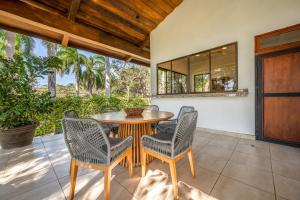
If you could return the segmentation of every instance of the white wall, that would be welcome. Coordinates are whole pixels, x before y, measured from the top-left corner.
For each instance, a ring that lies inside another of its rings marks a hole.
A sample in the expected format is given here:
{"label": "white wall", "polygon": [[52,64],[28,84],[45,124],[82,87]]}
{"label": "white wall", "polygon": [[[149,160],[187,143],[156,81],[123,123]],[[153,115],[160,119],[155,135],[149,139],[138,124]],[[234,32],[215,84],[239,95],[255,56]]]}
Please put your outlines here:
{"label": "white wall", "polygon": [[151,34],[151,54],[152,94],[156,94],[156,64],[168,60],[233,42],[238,40],[238,80],[239,88],[249,88],[249,93],[248,97],[210,97],[184,98],[152,99],[152,103],[160,106],[161,110],[169,110],[177,113],[181,105],[194,105],[199,112],[198,127],[208,128],[250,134],[254,134],[255,126],[254,120],[255,118],[255,96],[254,92],[255,86],[254,42],[254,36],[263,33],[295,24],[300,23],[300,0],[195,0],[184,0]]}

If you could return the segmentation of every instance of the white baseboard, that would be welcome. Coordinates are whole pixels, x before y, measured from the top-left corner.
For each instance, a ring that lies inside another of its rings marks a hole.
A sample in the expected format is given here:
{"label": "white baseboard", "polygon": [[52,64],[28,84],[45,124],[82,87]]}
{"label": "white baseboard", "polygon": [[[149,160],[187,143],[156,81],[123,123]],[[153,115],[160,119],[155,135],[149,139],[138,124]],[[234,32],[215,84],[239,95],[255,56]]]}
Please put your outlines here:
{"label": "white baseboard", "polygon": [[255,135],[245,134],[241,133],[231,132],[219,130],[211,129],[207,128],[197,127],[196,130],[210,133],[215,134],[219,134],[229,136],[240,138],[246,139],[250,139],[255,140]]}

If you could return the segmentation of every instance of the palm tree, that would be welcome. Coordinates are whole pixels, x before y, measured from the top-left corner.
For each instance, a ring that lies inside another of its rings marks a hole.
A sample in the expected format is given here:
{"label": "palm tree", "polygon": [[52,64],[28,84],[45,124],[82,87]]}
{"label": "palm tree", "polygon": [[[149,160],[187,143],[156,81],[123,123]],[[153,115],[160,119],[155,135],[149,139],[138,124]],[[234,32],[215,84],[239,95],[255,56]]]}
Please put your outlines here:
{"label": "palm tree", "polygon": [[110,64],[110,59],[107,55],[105,58],[105,91],[106,97],[110,97],[111,93],[110,88],[110,69],[111,65]]}
{"label": "palm tree", "polygon": [[95,55],[86,59],[85,66],[85,70],[83,71],[81,76],[82,80],[82,84],[85,89],[89,91],[89,95],[92,96],[92,93],[93,89],[97,89],[96,90],[104,87],[104,69],[105,57],[99,55]]}
{"label": "palm tree", "polygon": [[73,73],[75,78],[75,85],[76,95],[79,96],[80,92],[80,79],[82,71],[82,67],[85,63],[86,58],[83,54],[79,53],[77,49],[72,48],[68,47],[66,48],[60,47],[59,51],[57,52],[57,56],[61,58],[63,63],[62,68],[60,71],[60,74],[63,75],[64,73],[68,74]]}
{"label": "palm tree", "polygon": [[20,34],[16,34],[15,37],[15,51],[18,53],[23,53],[27,55],[30,55],[35,46],[35,41],[32,37],[25,35]]}
{"label": "palm tree", "polygon": [[15,52],[15,33],[13,32],[8,31],[4,30],[4,39],[3,43],[5,47],[5,56],[8,58],[12,58]]}
{"label": "palm tree", "polygon": [[0,57],[5,57],[6,53],[5,40],[5,33],[4,31],[0,29]]}
{"label": "palm tree", "polygon": [[15,52],[19,53],[23,53],[29,55],[30,55],[32,50],[34,49],[35,43],[34,39],[32,37],[20,34],[16,34],[16,33],[4,30],[0,30],[0,54],[1,56],[5,56],[8,58],[12,58]]}
{"label": "palm tree", "polygon": [[[50,69],[48,73],[48,92],[50,93],[51,97],[55,97],[56,95],[56,69]],[[49,42],[44,40],[43,42],[42,42],[45,47],[47,47],[47,54],[48,58],[51,57],[55,56],[57,47],[58,46],[54,43]]]}

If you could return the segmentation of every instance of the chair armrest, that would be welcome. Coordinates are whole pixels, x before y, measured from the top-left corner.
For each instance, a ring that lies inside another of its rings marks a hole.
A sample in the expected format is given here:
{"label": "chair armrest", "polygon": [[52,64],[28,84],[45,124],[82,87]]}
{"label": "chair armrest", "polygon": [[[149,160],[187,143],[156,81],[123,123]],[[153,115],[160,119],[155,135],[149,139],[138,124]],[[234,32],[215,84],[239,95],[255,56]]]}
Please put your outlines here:
{"label": "chair armrest", "polygon": [[129,137],[126,137],[123,141],[118,144],[111,147],[111,151],[112,151],[119,148],[120,147],[126,144],[129,144],[130,143],[129,147],[130,145],[131,147],[133,138],[132,136],[127,136]]}
{"label": "chair armrest", "polygon": [[170,144],[171,146],[172,142],[172,141],[161,140],[156,138],[150,137],[152,136],[145,135],[144,136],[143,135],[141,139],[143,142],[144,139],[149,140],[151,140],[158,143],[166,144]]}

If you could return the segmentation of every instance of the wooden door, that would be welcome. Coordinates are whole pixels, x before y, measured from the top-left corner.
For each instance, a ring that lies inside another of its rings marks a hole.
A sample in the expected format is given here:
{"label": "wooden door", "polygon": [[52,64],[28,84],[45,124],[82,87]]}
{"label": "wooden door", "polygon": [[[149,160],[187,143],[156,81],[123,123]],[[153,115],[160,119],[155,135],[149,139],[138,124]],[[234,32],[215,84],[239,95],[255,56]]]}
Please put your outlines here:
{"label": "wooden door", "polygon": [[292,143],[300,144],[300,50],[291,52],[287,51],[269,56],[263,56],[261,60],[262,74],[262,114],[262,134],[264,138],[268,138],[274,140]]}

